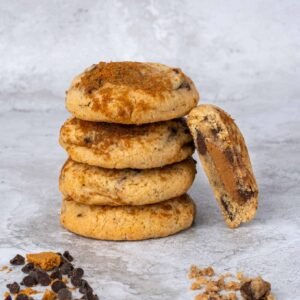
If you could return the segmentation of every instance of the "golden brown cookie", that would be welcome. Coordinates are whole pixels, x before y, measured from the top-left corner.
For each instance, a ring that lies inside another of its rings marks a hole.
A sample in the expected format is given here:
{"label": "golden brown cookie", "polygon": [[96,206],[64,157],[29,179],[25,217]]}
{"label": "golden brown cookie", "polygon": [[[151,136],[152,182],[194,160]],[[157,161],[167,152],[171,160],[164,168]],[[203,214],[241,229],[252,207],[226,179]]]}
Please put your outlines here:
{"label": "golden brown cookie", "polygon": [[193,222],[195,214],[195,205],[191,198],[187,194],[160,203],[140,206],[90,206],[78,203],[69,198],[64,199],[63,201],[60,219],[62,225],[70,231],[79,235],[96,239],[109,240],[140,240],[163,237],[171,235],[183,230],[191,226]]}
{"label": "golden brown cookie", "polygon": [[93,205],[110,205],[114,206],[127,205],[142,205],[160,202],[172,198],[182,195],[189,189],[193,182],[196,171],[194,159],[190,158],[181,162],[159,168],[142,170],[134,169],[125,169],[121,170],[111,169],[106,169],[99,167],[90,166],[86,164],[78,163],[68,159],[61,172],[60,181],[60,190],[64,196],[70,196],[73,200],[84,204]]}
{"label": "golden brown cookie", "polygon": [[78,120],[80,119],[72,118],[65,122],[60,131],[60,143],[74,161],[85,163],[96,166],[119,169],[129,168],[142,169],[159,167],[181,161],[193,154],[194,150],[194,146],[192,137],[183,119],[174,120],[151,124],[147,124],[138,126],[134,125],[127,125],[100,123]]}
{"label": "golden brown cookie", "polygon": [[76,117],[83,120],[127,124],[141,124],[169,120],[183,116],[196,106],[199,99],[199,95],[192,81],[179,68],[172,68],[161,64],[153,63],[127,62],[111,62],[109,63],[101,62],[96,65],[94,65],[81,74],[76,76],[67,92],[66,101],[66,107]]}
{"label": "golden brown cookie", "polygon": [[246,145],[242,134],[233,120],[224,110],[212,105],[201,105],[192,110],[188,116],[188,125],[190,129],[203,166],[228,226],[234,228],[240,225],[241,223],[250,221],[255,215],[258,204],[258,189],[252,168]]}

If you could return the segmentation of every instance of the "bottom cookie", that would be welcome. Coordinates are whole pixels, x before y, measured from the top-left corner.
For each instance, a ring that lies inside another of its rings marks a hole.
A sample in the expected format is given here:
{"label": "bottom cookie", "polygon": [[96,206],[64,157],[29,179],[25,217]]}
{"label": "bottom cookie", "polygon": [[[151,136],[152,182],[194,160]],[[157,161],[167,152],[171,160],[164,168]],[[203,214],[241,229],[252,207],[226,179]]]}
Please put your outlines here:
{"label": "bottom cookie", "polygon": [[171,235],[183,230],[191,226],[195,216],[195,205],[192,199],[186,194],[179,197],[174,198],[160,203],[140,206],[120,206],[116,207],[106,206],[90,206],[78,203],[74,201],[69,197],[63,200],[60,218],[61,224],[70,231],[79,235],[96,239],[107,240],[140,240],[163,237]]}

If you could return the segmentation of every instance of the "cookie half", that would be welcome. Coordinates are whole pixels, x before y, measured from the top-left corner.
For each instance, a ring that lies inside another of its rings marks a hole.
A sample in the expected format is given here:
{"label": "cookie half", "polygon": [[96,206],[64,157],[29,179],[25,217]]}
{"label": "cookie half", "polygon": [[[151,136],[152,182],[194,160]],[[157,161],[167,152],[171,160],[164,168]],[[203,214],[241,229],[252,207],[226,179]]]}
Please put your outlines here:
{"label": "cookie half", "polygon": [[203,166],[223,214],[226,222],[229,227],[234,228],[244,222],[248,222],[255,216],[258,204],[258,189],[252,168],[246,144],[240,131],[232,118],[224,110],[212,105],[201,105],[192,110],[188,116],[188,125],[190,129]]}
{"label": "cookie half", "polygon": [[186,76],[179,68],[173,68],[157,63],[123,62],[101,62],[94,65],[78,76],[73,80],[66,96],[66,107],[76,117],[83,120],[127,124],[142,124],[168,120],[180,117],[186,115],[197,103],[199,99],[199,95],[191,79]]}
{"label": "cookie half", "polygon": [[142,169],[159,167],[181,161],[192,155],[194,151],[194,146],[192,137],[183,119],[179,119],[170,121],[143,125],[138,126],[90,122],[73,118],[66,121],[62,127],[60,133],[60,145],[65,148],[71,158],[75,161],[105,168],[109,168],[122,169],[127,168]]}
{"label": "cookie half", "polygon": [[182,195],[189,189],[193,182],[196,171],[194,159],[190,158],[187,160],[160,168],[139,170],[137,169],[125,169],[121,170],[111,169],[106,169],[99,167],[95,167],[69,160],[65,164],[62,169],[60,179],[60,190],[64,196],[70,196],[73,200],[84,204],[93,205],[109,205],[113,206],[128,205],[142,205],[160,202],[172,198]]}
{"label": "cookie half", "polygon": [[193,222],[195,214],[195,205],[191,198],[187,195],[182,196],[160,203],[141,206],[120,206],[116,207],[108,206],[90,206],[78,203],[69,198],[65,198],[63,201],[60,219],[62,225],[71,232],[87,237],[104,240],[140,240],[163,237],[171,235],[183,230],[191,226]]}

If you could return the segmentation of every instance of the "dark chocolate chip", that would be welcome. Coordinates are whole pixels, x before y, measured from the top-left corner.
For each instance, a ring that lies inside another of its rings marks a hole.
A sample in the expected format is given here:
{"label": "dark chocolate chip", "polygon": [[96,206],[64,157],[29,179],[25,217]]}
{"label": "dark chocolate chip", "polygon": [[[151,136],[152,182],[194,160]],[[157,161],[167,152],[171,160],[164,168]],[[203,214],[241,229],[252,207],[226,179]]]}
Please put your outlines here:
{"label": "dark chocolate chip", "polygon": [[234,154],[230,148],[226,148],[224,151],[224,153],[226,157],[230,164],[233,164],[234,160]]}
{"label": "dark chocolate chip", "polygon": [[15,299],[18,300],[29,300],[29,298],[26,294],[22,294],[22,292],[20,295],[19,293]]}
{"label": "dark chocolate chip", "polygon": [[72,293],[66,288],[61,289],[59,290],[57,295],[59,300],[71,300],[72,298]]}
{"label": "dark chocolate chip", "polygon": [[37,282],[43,286],[47,286],[51,283],[51,279],[47,272],[46,272],[42,270],[37,270],[36,273],[36,278]]}
{"label": "dark chocolate chip", "polygon": [[199,130],[196,130],[197,138],[196,137],[197,142],[197,146],[198,150],[201,155],[205,155],[207,151],[207,146],[206,148],[205,140],[202,134]]}
{"label": "dark chocolate chip", "polygon": [[69,252],[70,251],[66,251],[63,253],[63,257],[65,258],[70,262],[74,261],[73,260],[73,258]]}
{"label": "dark chocolate chip", "polygon": [[179,74],[180,73],[180,69],[176,68],[173,68],[173,71],[177,74]]}
{"label": "dark chocolate chip", "polygon": [[255,192],[251,190],[247,190],[239,189],[238,192],[241,197],[244,201],[246,201],[250,199],[254,196],[255,196]]}
{"label": "dark chocolate chip", "polygon": [[32,271],[34,268],[34,264],[32,263],[28,263],[23,267],[22,267],[21,271],[24,273],[29,274],[31,270]]}
{"label": "dark chocolate chip", "polygon": [[63,275],[70,275],[71,273],[74,268],[72,264],[68,262],[65,262],[60,268],[60,270]]}
{"label": "dark chocolate chip", "polygon": [[88,144],[92,142],[92,139],[89,137],[84,137],[84,141],[87,145]]}
{"label": "dark chocolate chip", "polygon": [[87,294],[86,293],[91,291],[92,292],[93,290],[86,280],[82,280],[81,283],[81,285],[79,289],[79,292],[83,294]]}
{"label": "dark chocolate chip", "polygon": [[191,90],[190,84],[186,81],[183,81],[179,87],[176,89],[183,89],[184,88],[188,90]]}
{"label": "dark chocolate chip", "polygon": [[66,288],[66,284],[62,281],[61,280],[57,280],[53,282],[51,286],[51,290],[52,288],[53,292],[58,293],[58,291],[64,288]]}
{"label": "dark chocolate chip", "polygon": [[72,270],[71,275],[73,277],[75,277],[82,278],[84,274],[84,270],[81,268],[74,268],[76,269]]}
{"label": "dark chocolate chip", "polygon": [[22,256],[18,254],[14,257],[14,258],[10,260],[10,263],[13,265],[24,265],[25,263],[25,258]]}
{"label": "dark chocolate chip", "polygon": [[80,213],[76,215],[78,216],[76,217],[82,217],[82,214]]}
{"label": "dark chocolate chip", "polygon": [[37,284],[37,281],[34,276],[28,275],[24,277],[22,281],[25,286],[27,287],[31,287]]}
{"label": "dark chocolate chip", "polygon": [[7,288],[8,288],[11,294],[16,294],[20,291],[20,287],[18,283],[16,282],[11,283],[13,284],[7,284]]}
{"label": "dark chocolate chip", "polygon": [[173,137],[177,135],[178,131],[179,130],[175,127],[170,127],[168,128],[170,132],[169,137]]}
{"label": "dark chocolate chip", "polygon": [[79,277],[74,277],[76,276],[72,277],[71,276],[71,281],[72,285],[76,287],[80,287],[82,282],[82,279]]}
{"label": "dark chocolate chip", "polygon": [[97,295],[93,294],[93,292],[91,291],[87,291],[89,292],[85,293],[83,297],[82,298],[82,299],[87,300],[97,300],[99,299]]}
{"label": "dark chocolate chip", "polygon": [[217,126],[217,128],[212,128],[211,130],[212,134],[216,137],[218,133],[222,130],[221,127]]}
{"label": "dark chocolate chip", "polygon": [[57,279],[62,279],[62,275],[59,269],[57,269],[53,271],[50,275],[50,277],[52,280]]}

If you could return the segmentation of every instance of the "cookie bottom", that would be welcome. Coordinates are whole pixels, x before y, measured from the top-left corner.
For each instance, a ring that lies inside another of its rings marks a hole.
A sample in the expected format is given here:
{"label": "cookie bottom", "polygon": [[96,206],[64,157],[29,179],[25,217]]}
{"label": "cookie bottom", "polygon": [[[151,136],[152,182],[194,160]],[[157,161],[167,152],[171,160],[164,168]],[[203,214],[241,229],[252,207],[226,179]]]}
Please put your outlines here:
{"label": "cookie bottom", "polygon": [[157,204],[144,205],[142,206],[120,206],[116,207],[104,206],[89,206],[75,202],[70,197],[63,200],[60,218],[61,224],[68,230],[79,235],[91,238],[103,240],[141,240],[164,237],[171,235],[188,228],[192,225],[196,213],[194,201],[186,194]]}

